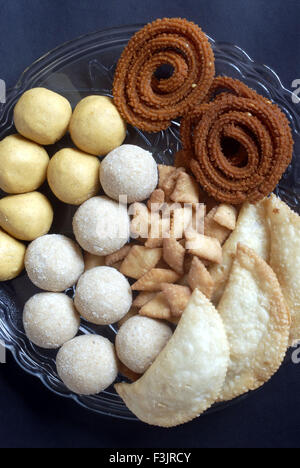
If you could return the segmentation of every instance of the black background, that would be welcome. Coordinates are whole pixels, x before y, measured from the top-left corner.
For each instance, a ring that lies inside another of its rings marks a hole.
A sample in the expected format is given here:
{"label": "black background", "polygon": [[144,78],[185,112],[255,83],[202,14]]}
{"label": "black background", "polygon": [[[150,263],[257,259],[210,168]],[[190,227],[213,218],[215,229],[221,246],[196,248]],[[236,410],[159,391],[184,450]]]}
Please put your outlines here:
{"label": "black background", "polygon": [[[149,427],[141,423],[127,422],[91,414],[70,401],[56,396],[50,392],[36,379],[24,373],[14,362],[12,356],[8,355],[7,363],[0,366],[0,447],[152,447],[184,448],[201,447],[300,447],[300,433],[300,365],[292,364],[291,359],[266,386],[243,401],[221,412],[202,417],[186,425],[167,430]],[[277,71],[285,86],[290,88],[293,80],[300,77],[300,0],[75,0],[0,0],[0,78],[5,80],[8,87],[13,86],[24,69],[43,54],[63,42],[92,31],[115,26],[148,21],[162,16],[181,16],[195,21],[210,35],[217,40],[235,43],[242,47],[258,62],[268,64]]]}

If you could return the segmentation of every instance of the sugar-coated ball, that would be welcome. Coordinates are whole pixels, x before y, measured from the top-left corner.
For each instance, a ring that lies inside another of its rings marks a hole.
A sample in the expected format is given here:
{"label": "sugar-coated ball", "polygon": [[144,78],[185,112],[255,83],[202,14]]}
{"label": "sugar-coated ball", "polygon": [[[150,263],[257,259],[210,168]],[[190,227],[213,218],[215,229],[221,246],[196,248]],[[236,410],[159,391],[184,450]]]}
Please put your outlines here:
{"label": "sugar-coated ball", "polygon": [[78,394],[85,395],[97,394],[104,390],[112,384],[116,378],[118,373],[116,357],[113,344],[107,339],[98,335],[81,335],[64,344],[58,353],[56,362],[58,375],[67,387],[72,391]]}
{"label": "sugar-coated ball", "polygon": [[4,138],[0,143],[0,188],[4,191],[11,194],[19,194],[33,191],[42,185],[46,178],[48,163],[49,165],[49,157],[45,149],[39,145],[26,139],[20,135],[15,134]]}
{"label": "sugar-coated ball", "polygon": [[40,347],[48,349],[54,349],[58,348],[66,342],[72,339],[77,334],[80,324],[80,318],[74,306],[73,300],[63,293],[44,292],[36,294],[27,301],[24,308],[23,317],[23,323],[26,334],[30,341]]}
{"label": "sugar-coated ball", "polygon": [[120,195],[126,195],[128,203],[146,200],[156,188],[158,181],[158,176],[157,165],[151,153],[137,146],[126,144],[115,149],[106,156],[102,162],[100,173],[100,179],[103,189],[108,196],[118,201]]}
{"label": "sugar-coated ball", "polygon": [[113,149],[121,145],[126,137],[126,124],[120,115],[111,98],[103,96],[93,95],[81,100],[77,105],[74,111],[71,119],[69,128],[71,137],[75,145],[80,149],[90,154],[101,156],[105,155]]}
{"label": "sugar-coated ball", "polygon": [[45,88],[38,87],[26,91],[21,97],[17,103],[14,110],[14,121],[17,131],[25,137],[41,145],[50,145],[61,139],[67,132],[72,113],[72,109],[68,100],[59,94]]}
{"label": "sugar-coated ball", "polygon": [[74,285],[84,270],[84,262],[80,247],[74,241],[63,235],[57,234],[50,234],[38,238],[29,245],[25,257],[25,268],[30,279],[35,285],[41,289],[54,292],[61,292]]}
{"label": "sugar-coated ball", "polygon": [[92,254],[102,256],[108,255],[114,253],[126,244],[128,240],[130,228],[130,221],[126,206],[119,204],[112,200],[106,197],[98,196],[100,197],[94,197],[88,200],[81,205],[76,212],[73,219],[73,230],[77,241],[83,249]]}
{"label": "sugar-coated ball", "polygon": [[128,279],[113,267],[95,267],[85,272],[80,278],[77,285],[75,295],[75,305],[80,314],[87,320],[92,323],[102,325],[115,323],[127,314],[132,304],[132,293]]}
{"label": "sugar-coated ball", "polygon": [[150,366],[167,343],[172,334],[171,328],[165,323],[150,318],[137,315],[127,320],[120,328],[116,337],[116,351],[119,358],[123,364],[133,371],[140,374],[144,373]]}

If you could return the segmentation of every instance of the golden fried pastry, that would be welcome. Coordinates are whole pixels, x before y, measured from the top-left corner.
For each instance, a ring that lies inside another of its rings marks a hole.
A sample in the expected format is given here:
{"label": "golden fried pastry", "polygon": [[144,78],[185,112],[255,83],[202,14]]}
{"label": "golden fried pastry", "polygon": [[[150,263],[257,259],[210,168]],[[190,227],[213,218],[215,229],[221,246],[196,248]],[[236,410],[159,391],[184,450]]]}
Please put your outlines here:
{"label": "golden fried pastry", "polygon": [[290,315],[279,284],[275,274],[265,261],[252,250],[238,243],[236,255],[227,285],[218,307],[218,311],[224,323],[230,347],[230,358],[228,370],[224,386],[219,397],[220,400],[230,400],[244,393],[259,387],[269,380],[278,369],[282,362],[287,351],[290,326]]}
{"label": "golden fried pastry", "polygon": [[149,234],[150,218],[150,213],[146,205],[142,203],[136,202],[129,206],[129,214],[133,216],[130,225],[130,231],[131,237],[135,239],[140,238],[147,238]]}
{"label": "golden fried pastry", "polygon": [[220,242],[215,238],[206,236],[198,233],[192,230],[185,231],[186,243],[186,248],[189,253],[197,256],[205,260],[208,260],[218,264],[222,263],[222,248]]}
{"label": "golden fried pastry", "polygon": [[188,174],[184,172],[178,174],[174,189],[170,196],[171,200],[177,203],[199,203],[199,186],[193,177]]}
{"label": "golden fried pastry", "polygon": [[222,245],[228,237],[230,235],[231,231],[226,227],[221,225],[214,220],[214,217],[218,209],[218,206],[214,206],[208,213],[205,217],[204,222],[204,234],[207,236],[213,237],[219,240],[220,244]]}
{"label": "golden fried pastry", "polygon": [[125,257],[127,257],[132,247],[131,245],[126,245],[122,247],[122,248],[115,252],[105,257],[105,265],[107,266],[111,266],[115,265],[115,264],[123,261]]}
{"label": "golden fried pastry", "polygon": [[132,247],[130,251],[126,257],[123,261],[120,271],[125,275],[135,279],[139,279],[149,271],[155,267],[162,256],[162,249],[160,248],[149,249],[143,246],[136,246],[138,245]]}
{"label": "golden fried pastry", "polygon": [[237,210],[233,205],[225,204],[220,204],[217,208],[213,218],[215,222],[216,222],[220,225],[232,231],[233,230],[235,229],[237,216]]}
{"label": "golden fried pastry", "polygon": [[165,194],[163,190],[159,188],[153,191],[147,203],[147,206],[150,211],[159,211],[162,207],[165,201]]}
{"label": "golden fried pastry", "polygon": [[193,290],[197,288],[209,299],[211,298],[213,292],[214,284],[213,280],[209,272],[203,263],[198,257],[194,256],[188,273],[188,283],[191,289]]}
{"label": "golden fried pastry", "polygon": [[132,290],[143,291],[161,291],[161,283],[174,283],[179,279],[179,275],[175,272],[171,270],[161,269],[157,268],[153,268],[153,269],[149,271],[144,275],[137,281],[131,286]]}
{"label": "golden fried pastry", "polygon": [[141,291],[138,295],[134,300],[132,305],[135,307],[140,308],[142,307],[151,300],[158,294],[155,292]]}
{"label": "golden fried pastry", "polygon": [[156,294],[156,296],[144,305],[142,307],[139,311],[139,314],[150,318],[159,319],[169,320],[172,316],[170,306],[164,293],[162,292]]}
{"label": "golden fried pastry", "polygon": [[235,229],[225,243],[222,250],[223,259],[221,264],[212,266],[209,270],[214,282],[214,292],[212,298],[213,304],[218,304],[224,290],[231,268],[237,245],[240,242],[254,250],[259,256],[268,262],[270,243],[270,236],[268,223],[265,208],[266,201],[264,200],[256,204],[252,204],[246,203],[242,206]]}
{"label": "golden fried pastry", "polygon": [[300,340],[300,304],[299,300],[300,286],[300,217],[294,212],[282,201],[273,194],[267,202],[267,210],[270,223],[271,241],[270,264],[276,274],[291,314],[291,322],[290,345]]}
{"label": "golden fried pastry", "polygon": [[165,238],[163,241],[163,258],[170,267],[180,275],[183,275],[184,271],[184,267],[185,249],[176,239],[170,238]]}
{"label": "golden fried pastry", "polygon": [[191,296],[191,291],[189,287],[173,284],[162,284],[162,290],[167,300],[171,310],[171,314],[175,317],[180,317],[183,313],[188,303]]}
{"label": "golden fried pastry", "polygon": [[224,383],[229,359],[229,349],[223,323],[219,315],[213,306],[201,292],[195,290],[189,303],[173,335],[166,346],[143,376],[133,384],[120,383],[115,385],[117,391],[131,411],[140,419],[149,424],[167,427],[175,426],[188,421],[200,415],[215,402]]}

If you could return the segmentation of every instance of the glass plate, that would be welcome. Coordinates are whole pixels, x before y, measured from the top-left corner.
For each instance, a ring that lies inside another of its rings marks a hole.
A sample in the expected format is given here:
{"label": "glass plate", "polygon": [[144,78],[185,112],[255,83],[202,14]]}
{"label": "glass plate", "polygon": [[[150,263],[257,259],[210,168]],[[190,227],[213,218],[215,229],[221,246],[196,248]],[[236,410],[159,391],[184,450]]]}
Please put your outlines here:
{"label": "glass plate", "polygon": [[[13,107],[23,92],[30,88],[40,86],[49,88],[65,96],[75,106],[80,99],[90,94],[111,95],[113,75],[118,58],[129,39],[143,25],[135,25],[90,34],[65,44],[50,52],[36,62],[25,71],[16,86],[8,92],[6,105],[0,105],[0,139],[14,132],[13,119]],[[55,365],[55,352],[40,349],[28,341],[24,334],[22,323],[22,310],[25,301],[38,291],[24,273],[15,280],[0,284],[0,338],[10,350],[18,364],[27,372],[39,378],[47,388],[59,395],[70,398],[87,409],[103,414],[126,419],[136,419],[126,407],[112,388],[95,396],[79,396],[72,393],[66,388],[57,376]],[[300,164],[296,157],[300,149],[300,121],[298,108],[292,101],[292,93],[284,88],[275,72],[266,66],[257,64],[239,47],[225,43],[219,43],[210,38],[215,53],[217,74],[227,75],[242,80],[248,85],[275,102],[284,110],[290,120],[295,140],[295,154],[292,163],[286,172],[276,191],[293,208],[299,212],[300,180]],[[133,128],[129,128],[126,143],[139,145],[153,152],[157,162],[172,163],[173,154],[180,148],[180,142],[178,136],[178,122],[173,122],[172,126],[166,131],[153,134],[147,134]],[[52,195],[46,183],[41,190],[50,198],[55,210],[55,220],[51,232],[58,232],[72,236],[71,221],[75,208],[61,203]],[[107,327],[93,326],[82,321],[80,333],[100,333],[113,340],[116,331],[113,326]],[[73,144],[67,135],[62,141],[48,148],[50,155],[54,154],[57,150]],[[215,405],[209,412],[225,408],[228,403]],[[73,290],[68,290],[67,294],[73,295]]]}

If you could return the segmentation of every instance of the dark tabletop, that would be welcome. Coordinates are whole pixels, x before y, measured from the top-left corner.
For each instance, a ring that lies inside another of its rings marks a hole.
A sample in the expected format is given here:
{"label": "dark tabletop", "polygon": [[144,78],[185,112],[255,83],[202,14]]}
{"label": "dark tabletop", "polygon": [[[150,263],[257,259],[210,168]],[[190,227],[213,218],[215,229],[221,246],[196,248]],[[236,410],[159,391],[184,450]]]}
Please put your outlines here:
{"label": "dark tabletop", "polygon": [[[251,395],[243,401],[220,412],[205,416],[183,426],[167,430],[149,427],[141,423],[121,421],[89,413],[68,400],[55,396],[36,379],[24,373],[14,362],[12,356],[8,355],[6,364],[0,364],[0,447],[7,447],[166,447],[170,448],[217,447],[300,447],[300,364],[296,365],[289,359],[274,378],[261,390]],[[6,81],[8,87],[13,86],[24,69],[43,54],[63,42],[89,32],[115,26],[149,21],[158,17],[182,16],[197,22],[209,35],[218,40],[235,43],[242,47],[258,62],[268,64],[278,73],[286,87],[290,88],[293,80],[300,77],[300,35],[299,30],[300,0],[82,0],[0,0],[0,78]]]}

